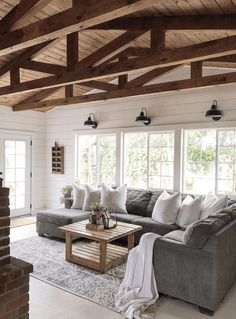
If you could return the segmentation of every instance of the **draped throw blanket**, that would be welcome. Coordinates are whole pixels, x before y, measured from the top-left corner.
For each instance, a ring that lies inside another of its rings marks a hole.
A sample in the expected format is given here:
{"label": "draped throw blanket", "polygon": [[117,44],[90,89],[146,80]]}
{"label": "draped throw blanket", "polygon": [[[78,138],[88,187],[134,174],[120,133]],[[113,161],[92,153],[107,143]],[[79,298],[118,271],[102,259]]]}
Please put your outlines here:
{"label": "draped throw blanket", "polygon": [[116,309],[123,314],[124,314],[125,318],[131,319],[136,318],[142,318],[142,315],[148,307],[156,302],[159,297],[158,290],[157,290],[153,264],[153,246],[155,241],[160,235],[152,233],[146,233],[141,237],[139,245],[132,249],[129,253],[126,271],[124,279],[115,298]]}

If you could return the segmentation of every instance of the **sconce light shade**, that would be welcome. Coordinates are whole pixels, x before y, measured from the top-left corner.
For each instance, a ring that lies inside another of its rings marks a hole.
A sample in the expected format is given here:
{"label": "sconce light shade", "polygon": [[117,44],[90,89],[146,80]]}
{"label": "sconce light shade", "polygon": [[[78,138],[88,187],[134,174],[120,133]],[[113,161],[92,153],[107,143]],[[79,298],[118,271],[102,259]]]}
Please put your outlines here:
{"label": "sconce light shade", "polygon": [[145,107],[141,109],[140,115],[136,117],[136,122],[140,122],[144,124],[145,125],[149,125],[151,122],[150,116],[149,118],[147,114],[147,109]]}
{"label": "sconce light shade", "polygon": [[208,117],[212,118],[212,120],[217,121],[221,119],[222,115],[223,115],[221,111],[217,109],[217,102],[215,99],[213,102],[213,106],[212,104],[211,109],[206,112],[205,116]]}
{"label": "sconce light shade", "polygon": [[[94,113],[90,113],[88,119],[84,122],[84,126],[90,126],[95,129],[97,128],[97,122],[96,122]],[[91,117],[91,116],[93,116],[93,121]]]}

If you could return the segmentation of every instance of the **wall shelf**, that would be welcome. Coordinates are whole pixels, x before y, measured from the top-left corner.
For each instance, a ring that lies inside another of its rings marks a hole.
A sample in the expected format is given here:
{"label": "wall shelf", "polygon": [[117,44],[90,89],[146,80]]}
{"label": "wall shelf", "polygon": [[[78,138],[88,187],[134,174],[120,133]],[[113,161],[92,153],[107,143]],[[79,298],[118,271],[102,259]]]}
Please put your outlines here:
{"label": "wall shelf", "polygon": [[58,145],[56,142],[55,144],[52,148],[52,174],[64,174],[64,147],[58,146]]}

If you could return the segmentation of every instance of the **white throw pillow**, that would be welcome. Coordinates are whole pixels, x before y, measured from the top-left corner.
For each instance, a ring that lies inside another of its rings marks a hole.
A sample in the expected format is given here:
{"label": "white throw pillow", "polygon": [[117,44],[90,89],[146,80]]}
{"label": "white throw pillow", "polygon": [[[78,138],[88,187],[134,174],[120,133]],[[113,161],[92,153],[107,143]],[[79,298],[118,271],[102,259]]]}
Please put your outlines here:
{"label": "white throw pillow", "polygon": [[228,196],[226,195],[225,195],[218,197],[214,194],[213,193],[209,193],[205,198],[203,204],[203,208],[201,214],[201,219],[207,218],[210,215],[214,214],[218,211],[226,207],[227,207]]}
{"label": "white throw pillow", "polygon": [[187,195],[185,199],[183,201],[181,205],[177,219],[176,224],[181,227],[185,227],[198,220],[200,220],[200,216],[203,204],[203,200],[202,196],[200,196],[194,199],[189,195]]}
{"label": "white throw pillow", "polygon": [[82,211],[83,207],[85,194],[85,189],[80,186],[76,184],[73,184],[73,203],[71,208],[74,209],[81,209]]}
{"label": "white throw pillow", "polygon": [[113,210],[116,213],[127,213],[126,207],[127,193],[127,185],[124,185],[115,189],[113,189],[107,185],[102,183],[101,186],[101,203],[105,208]]}
{"label": "white throw pillow", "polygon": [[165,191],[164,190],[157,200],[154,207],[152,214],[152,219],[153,219],[161,223],[169,225],[177,223],[176,222],[176,221],[180,206],[181,202],[180,194],[178,193],[171,195],[169,194]]}
{"label": "white throw pillow", "polygon": [[100,202],[101,192],[100,190],[94,187],[87,184],[85,184],[85,195],[84,199],[83,210],[91,210],[91,205],[94,203]]}

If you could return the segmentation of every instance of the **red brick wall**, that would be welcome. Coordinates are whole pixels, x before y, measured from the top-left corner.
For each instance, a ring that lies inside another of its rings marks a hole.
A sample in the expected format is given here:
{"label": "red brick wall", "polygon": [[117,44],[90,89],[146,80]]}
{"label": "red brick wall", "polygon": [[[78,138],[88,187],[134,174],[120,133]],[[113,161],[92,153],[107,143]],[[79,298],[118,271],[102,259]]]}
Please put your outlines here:
{"label": "red brick wall", "polygon": [[9,198],[8,200],[9,190],[5,188],[0,188],[0,319],[29,319],[29,273],[33,271],[33,266],[30,264],[20,260],[10,257],[9,234],[10,224],[9,226],[10,221]]}

